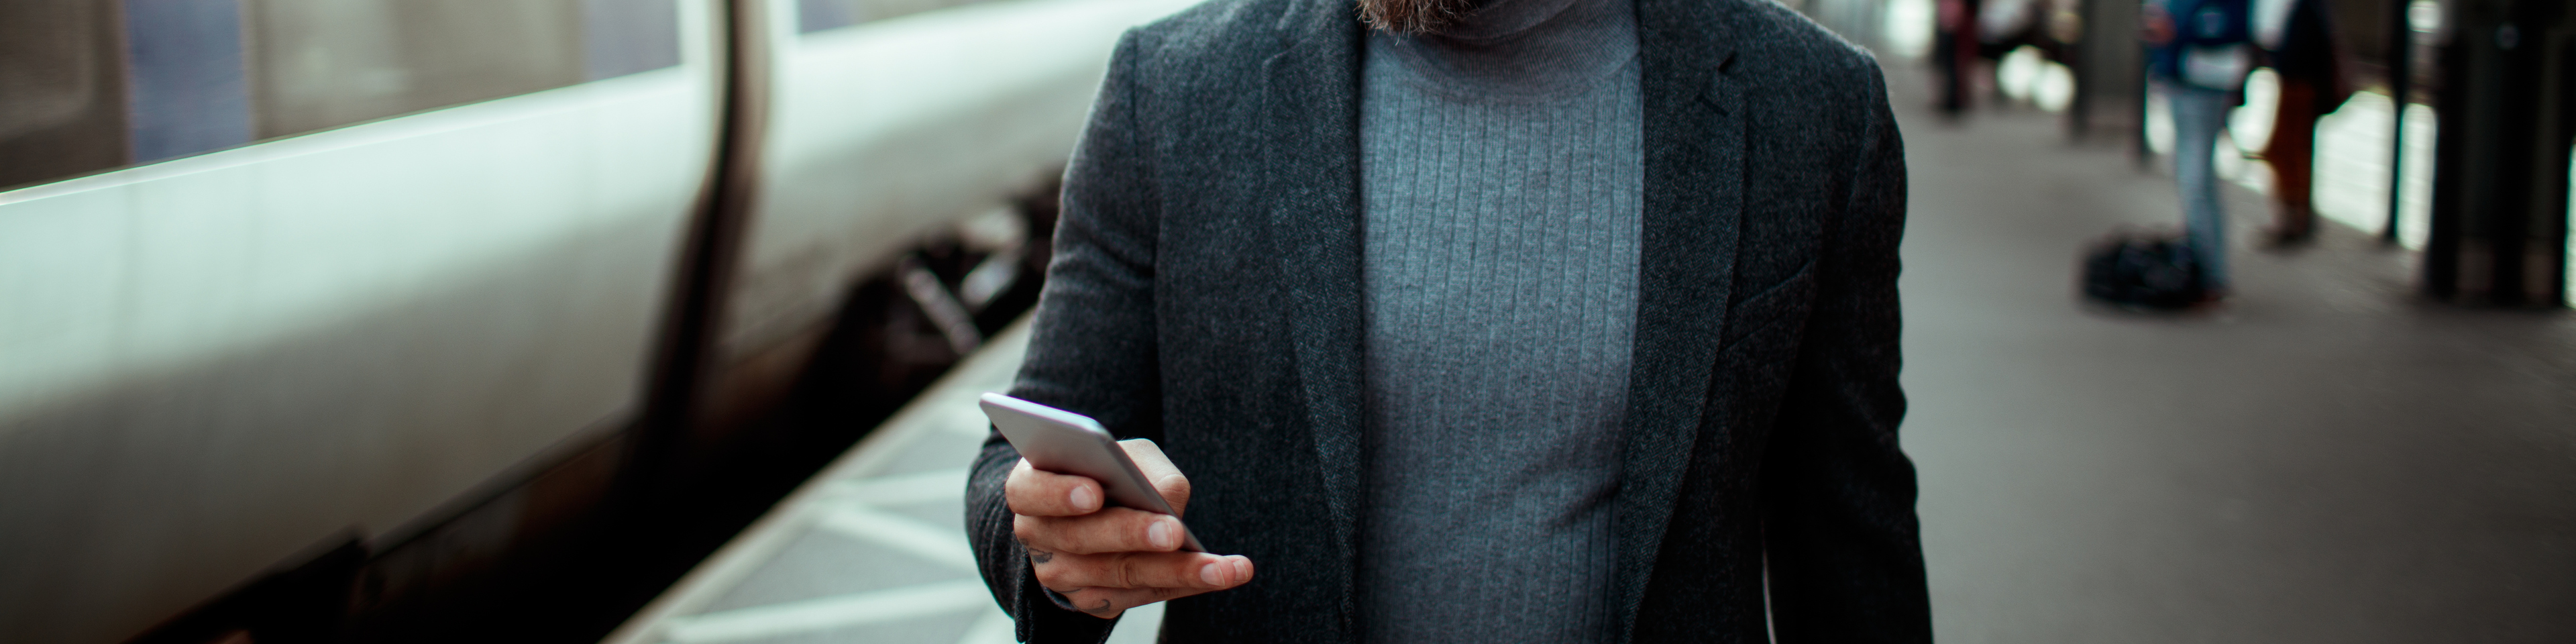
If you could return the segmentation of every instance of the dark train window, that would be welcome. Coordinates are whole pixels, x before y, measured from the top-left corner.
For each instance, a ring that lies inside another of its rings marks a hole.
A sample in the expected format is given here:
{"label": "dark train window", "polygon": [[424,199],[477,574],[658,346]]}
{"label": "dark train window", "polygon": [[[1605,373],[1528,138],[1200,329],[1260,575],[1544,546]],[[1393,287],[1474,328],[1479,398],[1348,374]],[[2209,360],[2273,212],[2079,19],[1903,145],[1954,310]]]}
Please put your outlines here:
{"label": "dark train window", "polygon": [[120,30],[114,3],[85,0],[12,0],[0,3],[0,188],[122,165],[128,157]]}
{"label": "dark train window", "polygon": [[0,190],[377,119],[678,65],[678,0],[0,0]]}
{"label": "dark train window", "polygon": [[170,158],[247,143],[254,139],[245,65],[243,26],[238,8],[231,3],[190,0],[127,0],[126,16],[129,159],[140,162]]}
{"label": "dark train window", "polygon": [[812,33],[856,25],[862,23],[968,4],[978,0],[798,0],[798,29],[800,33]]}

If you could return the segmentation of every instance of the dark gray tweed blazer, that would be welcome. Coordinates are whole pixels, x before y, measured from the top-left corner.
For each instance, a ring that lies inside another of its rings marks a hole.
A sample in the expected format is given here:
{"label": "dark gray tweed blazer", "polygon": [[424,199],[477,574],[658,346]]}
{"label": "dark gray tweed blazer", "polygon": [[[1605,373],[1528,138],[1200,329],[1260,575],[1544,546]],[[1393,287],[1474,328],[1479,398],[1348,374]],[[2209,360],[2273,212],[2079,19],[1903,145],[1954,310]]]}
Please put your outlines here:
{"label": "dark gray tweed blazer", "polygon": [[[1618,598],[1628,641],[1764,642],[1764,569],[1769,564],[1772,624],[1782,642],[1928,642],[1930,617],[1914,512],[1915,477],[1895,434],[1906,404],[1899,388],[1898,252],[1907,195],[1901,145],[1873,59],[1770,0],[1635,0],[1643,55],[1645,174],[1639,309],[1616,514]],[[1356,642],[1354,568],[1362,383],[1357,87],[1364,30],[1349,0],[1213,0],[1124,36],[1068,173],[1054,261],[1014,395],[1091,415],[1123,436],[1154,438],[1194,483],[1186,520],[1212,551],[1249,555],[1259,572],[1248,586],[1171,602],[1163,634],[1171,642]],[[984,576],[1028,642],[1098,641],[1112,622],[1060,609],[1042,595],[1014,538],[1000,487],[1017,454],[997,436],[987,444],[968,487],[968,525]]]}

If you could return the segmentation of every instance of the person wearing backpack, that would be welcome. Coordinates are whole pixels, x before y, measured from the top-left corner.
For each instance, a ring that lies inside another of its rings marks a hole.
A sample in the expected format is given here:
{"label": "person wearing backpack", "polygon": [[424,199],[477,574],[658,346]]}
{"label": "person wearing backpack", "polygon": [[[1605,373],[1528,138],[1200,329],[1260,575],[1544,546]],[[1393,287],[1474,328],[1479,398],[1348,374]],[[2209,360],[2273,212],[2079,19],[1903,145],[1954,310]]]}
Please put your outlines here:
{"label": "person wearing backpack", "polygon": [[2144,5],[2144,38],[2151,47],[2151,78],[2169,100],[2174,129],[2174,171],[2184,208],[2187,242],[2199,264],[2204,301],[2223,298],[2229,285],[2225,236],[2226,218],[2219,198],[2214,159],[2217,138],[2224,128],[2231,109],[2243,103],[2242,88],[2255,60],[2248,0],[2151,0]]}

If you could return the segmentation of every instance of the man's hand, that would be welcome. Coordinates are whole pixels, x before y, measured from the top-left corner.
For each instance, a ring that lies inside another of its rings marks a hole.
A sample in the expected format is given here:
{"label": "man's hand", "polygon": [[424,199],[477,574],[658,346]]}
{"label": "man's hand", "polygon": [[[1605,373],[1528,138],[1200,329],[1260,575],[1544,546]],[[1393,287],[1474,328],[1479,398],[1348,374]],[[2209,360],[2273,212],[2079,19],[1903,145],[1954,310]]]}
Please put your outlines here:
{"label": "man's hand", "polygon": [[[1132,607],[1242,585],[1254,576],[1249,558],[1178,551],[1185,534],[1177,517],[1122,507],[1104,509],[1102,486],[1090,478],[1034,470],[1024,458],[1013,469],[1005,482],[1005,498],[1014,515],[1014,533],[1027,551],[1039,584],[1070,599],[1082,611],[1101,618],[1113,618]],[[1150,440],[1136,439],[1119,443],[1175,511],[1185,513],[1190,493],[1189,482]]]}

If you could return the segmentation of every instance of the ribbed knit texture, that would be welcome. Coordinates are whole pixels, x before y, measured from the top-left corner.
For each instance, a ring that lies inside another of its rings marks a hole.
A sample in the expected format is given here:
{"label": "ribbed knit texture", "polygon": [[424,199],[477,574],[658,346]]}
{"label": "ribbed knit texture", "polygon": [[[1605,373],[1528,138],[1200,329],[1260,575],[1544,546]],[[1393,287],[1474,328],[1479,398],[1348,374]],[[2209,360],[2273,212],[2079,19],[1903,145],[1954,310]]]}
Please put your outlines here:
{"label": "ribbed knit texture", "polygon": [[1633,23],[1625,0],[1502,0],[1461,28],[1503,35],[1471,42],[1373,33],[1362,82],[1361,123],[1364,218],[1366,473],[1361,508],[1360,590],[1365,631],[1371,642],[1598,642],[1612,638],[1613,515],[1637,293],[1642,179],[1641,104]]}

